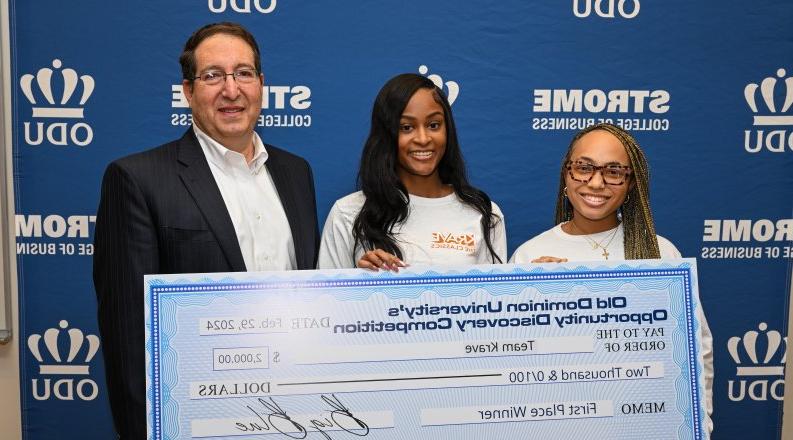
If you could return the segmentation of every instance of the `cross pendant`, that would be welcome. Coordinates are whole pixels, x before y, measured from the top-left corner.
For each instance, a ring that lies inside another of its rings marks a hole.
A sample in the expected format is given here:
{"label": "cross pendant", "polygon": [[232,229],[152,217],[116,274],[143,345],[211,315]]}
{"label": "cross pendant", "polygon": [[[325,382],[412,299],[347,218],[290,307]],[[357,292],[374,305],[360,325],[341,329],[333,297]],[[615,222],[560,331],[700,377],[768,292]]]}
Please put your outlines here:
{"label": "cross pendant", "polygon": [[607,249],[604,248],[603,251],[602,255],[603,255],[606,260],[608,260],[609,253],[608,253]]}

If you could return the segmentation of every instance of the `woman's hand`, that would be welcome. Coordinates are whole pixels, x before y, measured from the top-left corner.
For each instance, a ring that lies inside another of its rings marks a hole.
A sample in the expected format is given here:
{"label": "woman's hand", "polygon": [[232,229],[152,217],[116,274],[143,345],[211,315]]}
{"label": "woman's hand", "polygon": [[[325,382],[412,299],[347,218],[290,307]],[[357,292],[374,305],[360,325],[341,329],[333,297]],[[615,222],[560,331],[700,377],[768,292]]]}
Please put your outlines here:
{"label": "woman's hand", "polygon": [[380,269],[391,270],[398,272],[400,267],[406,267],[406,264],[397,257],[381,249],[376,249],[365,252],[357,263],[357,267],[377,271]]}
{"label": "woman's hand", "polygon": [[531,263],[561,263],[566,262],[569,260],[565,258],[554,257],[550,256],[542,256],[538,258],[531,261]]}

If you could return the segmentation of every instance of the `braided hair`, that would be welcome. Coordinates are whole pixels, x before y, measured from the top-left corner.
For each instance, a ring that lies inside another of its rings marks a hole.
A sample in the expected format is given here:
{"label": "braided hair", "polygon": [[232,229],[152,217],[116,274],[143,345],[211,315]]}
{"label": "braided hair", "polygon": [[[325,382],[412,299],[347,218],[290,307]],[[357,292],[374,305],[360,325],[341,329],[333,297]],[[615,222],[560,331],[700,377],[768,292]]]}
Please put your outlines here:
{"label": "braided hair", "polygon": [[586,128],[575,135],[570,144],[561,166],[559,191],[557,197],[555,216],[555,225],[571,220],[573,216],[573,207],[566,199],[565,186],[566,163],[570,160],[575,144],[585,135],[595,130],[601,130],[609,132],[617,138],[626,150],[632,172],[630,177],[631,183],[626,199],[620,208],[624,233],[624,253],[626,259],[656,259],[661,257],[649,200],[649,168],[644,154],[637,142],[630,134],[621,128],[609,123],[600,123]]}

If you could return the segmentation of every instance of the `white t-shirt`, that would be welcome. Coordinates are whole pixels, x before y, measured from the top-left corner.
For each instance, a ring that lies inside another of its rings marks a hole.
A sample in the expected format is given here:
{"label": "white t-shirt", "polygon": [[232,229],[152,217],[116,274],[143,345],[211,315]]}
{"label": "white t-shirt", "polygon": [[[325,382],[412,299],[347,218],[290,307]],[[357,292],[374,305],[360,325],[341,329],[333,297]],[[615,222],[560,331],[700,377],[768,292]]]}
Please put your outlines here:
{"label": "white t-shirt", "polygon": [[[568,259],[568,261],[594,261],[605,260],[602,247],[593,246],[592,241],[598,243],[607,249],[609,260],[625,260],[623,239],[624,234],[621,222],[617,228],[595,234],[589,234],[589,240],[582,235],[571,235],[562,230],[561,224],[534,237],[521,245],[512,255],[509,263],[528,263],[542,256],[549,256]],[[709,431],[713,431],[713,425],[711,417],[713,410],[713,387],[714,375],[713,352],[713,341],[712,334],[701,307],[697,311],[697,318],[700,323],[700,336],[701,344],[700,348],[704,369],[705,403],[707,414],[706,425]],[[670,241],[657,235],[661,258],[681,258],[680,252]]]}
{"label": "white t-shirt", "polygon": [[[408,216],[403,223],[394,226],[392,234],[402,252],[403,262],[412,265],[439,264],[447,265],[492,263],[491,255],[482,237],[481,214],[474,208],[461,202],[455,194],[439,198],[427,198],[410,195]],[[319,254],[318,269],[353,268],[364,252],[360,245],[353,251],[354,240],[352,232],[353,224],[365,200],[364,194],[360,191],[346,196],[336,201],[329,214],[324,227]],[[492,203],[493,213],[499,218],[491,232],[491,241],[494,251],[502,261],[506,261],[506,236],[503,215],[496,204]]]}
{"label": "white t-shirt", "polygon": [[[589,240],[583,235],[574,235],[566,233],[559,225],[538,235],[524,243],[513,253],[509,263],[529,263],[533,260],[543,256],[566,258],[570,261],[592,261],[605,260],[602,248],[593,246],[593,241],[606,248],[609,260],[624,260],[624,232],[621,222],[615,229],[588,235]],[[681,258],[681,254],[671,242],[663,237],[657,235],[661,258]]]}

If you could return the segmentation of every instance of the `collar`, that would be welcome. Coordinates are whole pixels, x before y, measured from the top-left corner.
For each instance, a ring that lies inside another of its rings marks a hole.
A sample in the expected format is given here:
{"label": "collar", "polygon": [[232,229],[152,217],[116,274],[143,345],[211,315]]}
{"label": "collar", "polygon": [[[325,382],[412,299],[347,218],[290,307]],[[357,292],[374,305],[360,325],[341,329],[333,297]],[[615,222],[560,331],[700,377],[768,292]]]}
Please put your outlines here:
{"label": "collar", "polygon": [[[223,169],[227,168],[235,164],[244,163],[245,159],[242,154],[225,147],[205,133],[198,127],[194,123],[193,129],[197,139],[207,159],[216,166]],[[253,159],[247,165],[249,169],[252,173],[257,174],[265,164],[269,156],[259,135],[254,130],[253,134],[254,152]]]}

